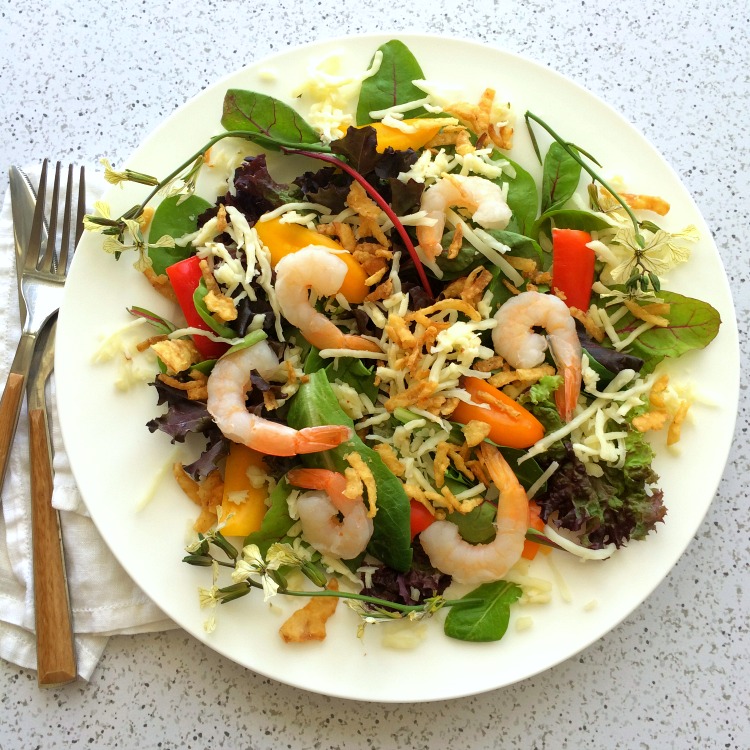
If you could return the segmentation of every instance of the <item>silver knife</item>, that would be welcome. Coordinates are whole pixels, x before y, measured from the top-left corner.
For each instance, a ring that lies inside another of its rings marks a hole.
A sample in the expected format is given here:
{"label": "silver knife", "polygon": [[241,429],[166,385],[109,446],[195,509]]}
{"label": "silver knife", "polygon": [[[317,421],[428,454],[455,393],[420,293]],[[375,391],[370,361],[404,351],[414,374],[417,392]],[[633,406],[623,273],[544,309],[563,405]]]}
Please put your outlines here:
{"label": "silver knife", "polygon": [[[36,191],[29,178],[22,170],[12,165],[9,169],[9,181],[13,222],[15,250],[16,271],[19,290],[19,306],[22,325],[26,314],[25,304],[20,291],[20,276],[24,258],[30,235],[36,201]],[[46,219],[42,228],[41,246],[46,246],[47,228]]]}
{"label": "silver knife", "polygon": [[77,673],[74,639],[60,525],[59,513],[52,506],[53,480],[52,463],[53,453],[50,440],[49,419],[46,406],[45,387],[53,369],[56,315],[42,329],[37,341],[27,386],[31,479],[32,545],[34,568],[35,623],[37,647],[37,674],[40,687],[52,687],[74,681]]}

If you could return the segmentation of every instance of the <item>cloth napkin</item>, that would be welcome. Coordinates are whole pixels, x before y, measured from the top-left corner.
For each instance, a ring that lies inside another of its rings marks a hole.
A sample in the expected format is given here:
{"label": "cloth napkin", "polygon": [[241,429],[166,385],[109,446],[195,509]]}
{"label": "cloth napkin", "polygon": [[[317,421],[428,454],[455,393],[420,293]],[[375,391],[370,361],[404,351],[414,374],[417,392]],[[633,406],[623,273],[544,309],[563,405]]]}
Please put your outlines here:
{"label": "cloth napkin", "polygon": [[[111,635],[159,631],[177,627],[143,594],[113,557],[90,518],[76,486],[62,442],[57,415],[53,374],[48,385],[48,411],[52,426],[54,483],[52,504],[60,513],[77,656],[79,677],[89,680]],[[24,404],[11,454],[5,483],[0,496],[0,658],[26,668],[36,669],[29,477],[28,434],[26,408]],[[10,195],[6,191],[0,214],[0,380],[5,383],[21,332],[18,308]],[[91,169],[87,174],[87,205],[92,206],[104,190],[104,180]],[[36,167],[25,170],[34,184],[38,183],[40,169]]]}

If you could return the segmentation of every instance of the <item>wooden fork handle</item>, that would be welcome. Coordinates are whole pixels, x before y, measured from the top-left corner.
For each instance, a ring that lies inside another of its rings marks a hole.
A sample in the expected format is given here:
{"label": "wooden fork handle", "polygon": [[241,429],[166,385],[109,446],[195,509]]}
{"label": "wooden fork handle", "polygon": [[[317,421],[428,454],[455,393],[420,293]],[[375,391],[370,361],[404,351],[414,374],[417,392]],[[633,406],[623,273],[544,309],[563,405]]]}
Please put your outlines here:
{"label": "wooden fork handle", "polygon": [[58,512],[51,505],[53,485],[47,416],[44,409],[32,409],[29,413],[29,429],[31,477],[32,532],[38,684],[42,687],[52,687],[76,680],[77,671],[74,641]]}

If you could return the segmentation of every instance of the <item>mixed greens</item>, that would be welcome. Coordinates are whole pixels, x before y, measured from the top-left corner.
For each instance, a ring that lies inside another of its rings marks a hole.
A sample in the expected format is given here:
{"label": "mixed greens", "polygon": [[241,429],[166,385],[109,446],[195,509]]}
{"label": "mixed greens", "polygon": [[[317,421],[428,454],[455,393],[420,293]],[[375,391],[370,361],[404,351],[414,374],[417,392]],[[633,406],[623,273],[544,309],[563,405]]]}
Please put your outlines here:
{"label": "mixed greens", "polygon": [[[525,595],[511,564],[551,547],[602,560],[627,542],[644,540],[666,516],[647,432],[661,430],[675,443],[691,399],[656,369],[660,362],[706,346],[717,334],[720,318],[711,304],[662,289],[663,276],[686,259],[696,231],[667,232],[657,224],[670,207],[661,197],[629,194],[619,183],[604,179],[602,164],[530,111],[523,118],[542,169],[541,184],[512,158],[513,112],[487,88],[476,103],[446,100],[406,46],[395,39],[381,46],[362,75],[323,73],[299,89],[300,111],[263,93],[230,88],[225,95],[220,132],[164,178],[107,168],[109,181],[135,181],[153,187],[141,203],[115,219],[102,203],[86,228],[103,233],[106,252],[137,251],[136,265],[157,290],[177,301],[185,321],[170,321],[138,306],[129,311],[154,330],[145,347],[155,353],[160,370],[152,384],[165,411],[147,424],[182,443],[192,434],[205,438],[203,451],[174,473],[181,487],[200,506],[199,533],[184,562],[214,569],[214,585],[202,591],[202,605],[226,603],[261,588],[266,598],[277,594],[346,600],[365,623],[401,618],[420,619],[446,607],[445,634],[462,640],[497,641],[507,630],[511,606]],[[341,535],[353,502],[361,504],[372,528],[360,553],[342,559],[317,542],[302,507],[311,495],[338,482],[346,499],[331,506],[325,534]],[[228,362],[247,363],[246,380],[235,385],[252,425],[245,443],[219,418]],[[518,316],[527,322],[517,340],[525,349],[544,328],[552,347],[531,364],[504,350]],[[315,264],[342,270],[342,281],[334,293],[319,293],[310,268],[293,267],[292,256],[311,249]],[[458,530],[461,562],[442,565],[435,544],[420,543],[446,522]],[[341,436],[323,449],[295,452],[279,448],[288,441],[337,426]],[[473,557],[480,548],[512,557],[501,576],[475,570]],[[307,157],[307,169],[289,182],[276,182],[273,165],[288,155]],[[224,170],[228,178],[220,194],[197,195],[199,177]],[[511,518],[507,497],[521,493],[523,518]],[[313,329],[322,317],[337,330],[324,342]],[[445,595],[453,579],[474,587],[462,597]],[[303,301],[284,293],[285,273],[302,289]],[[572,355],[560,345],[563,329],[578,347]],[[511,466],[513,480],[494,481],[501,466]],[[254,364],[259,352],[277,363],[276,369]],[[232,584],[219,582],[219,568],[231,569]],[[499,538],[513,521],[513,543]],[[253,430],[279,436],[263,443]]]}

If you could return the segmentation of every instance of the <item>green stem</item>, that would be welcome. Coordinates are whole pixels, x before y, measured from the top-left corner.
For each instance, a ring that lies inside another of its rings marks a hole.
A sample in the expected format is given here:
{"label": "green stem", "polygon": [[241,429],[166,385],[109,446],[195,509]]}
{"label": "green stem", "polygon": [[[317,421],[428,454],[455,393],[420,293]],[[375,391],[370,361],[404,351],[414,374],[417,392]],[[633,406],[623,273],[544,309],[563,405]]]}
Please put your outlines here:
{"label": "green stem", "polygon": [[543,120],[527,110],[524,116],[528,127],[531,133],[531,128],[528,120],[532,120],[538,124],[572,157],[594,180],[599,182],[611,194],[627,213],[634,226],[636,239],[639,245],[643,246],[645,242],[640,232],[640,227],[639,222],[632,210],[616,191],[592,168],[588,164],[580,155],[577,149],[574,148],[558,134]]}
{"label": "green stem", "polygon": [[[229,137],[243,138],[252,141],[262,141],[264,136],[256,131],[244,130],[231,130],[219,134],[213,137],[165,178],[159,182],[141,203],[124,214],[121,218],[135,218],[140,215],[145,207],[165,185],[177,178],[181,172],[194,163],[199,157],[203,157],[210,148],[223,139]],[[299,149],[301,144],[305,150],[319,152],[327,152],[331,150],[323,144],[309,144],[289,143],[281,141],[273,141],[275,146],[285,149]]]}
{"label": "green stem", "polygon": [[[305,591],[283,590],[280,589],[278,593],[286,595],[302,597],[333,597],[356,600],[406,613],[415,612],[424,610],[424,605],[406,605],[393,602],[376,597],[343,591],[335,591],[326,589],[319,591]],[[458,605],[465,606],[473,606],[481,604],[481,600],[465,599],[458,599],[454,600],[445,600],[442,606],[448,607]]]}

